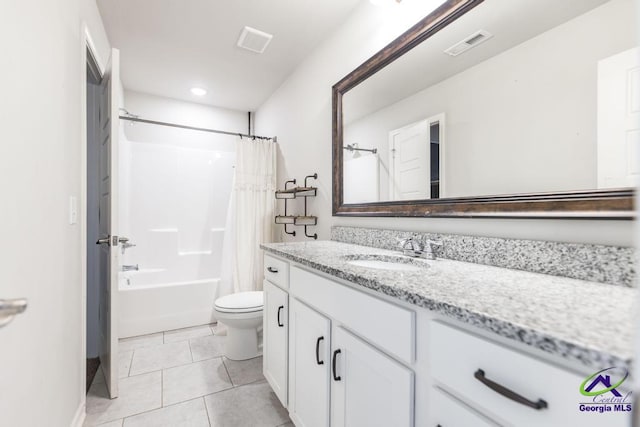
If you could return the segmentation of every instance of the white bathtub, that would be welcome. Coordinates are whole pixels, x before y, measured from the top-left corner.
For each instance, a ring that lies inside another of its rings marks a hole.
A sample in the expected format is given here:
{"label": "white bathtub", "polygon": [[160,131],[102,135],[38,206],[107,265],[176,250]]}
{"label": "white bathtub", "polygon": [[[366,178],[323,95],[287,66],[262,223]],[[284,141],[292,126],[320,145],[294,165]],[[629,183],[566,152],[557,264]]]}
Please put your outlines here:
{"label": "white bathtub", "polygon": [[122,338],[211,323],[215,321],[213,313],[213,307],[216,290],[220,279],[214,278],[184,282],[159,283],[152,283],[163,276],[161,269],[145,270],[126,272],[121,272],[119,278],[119,337]]}

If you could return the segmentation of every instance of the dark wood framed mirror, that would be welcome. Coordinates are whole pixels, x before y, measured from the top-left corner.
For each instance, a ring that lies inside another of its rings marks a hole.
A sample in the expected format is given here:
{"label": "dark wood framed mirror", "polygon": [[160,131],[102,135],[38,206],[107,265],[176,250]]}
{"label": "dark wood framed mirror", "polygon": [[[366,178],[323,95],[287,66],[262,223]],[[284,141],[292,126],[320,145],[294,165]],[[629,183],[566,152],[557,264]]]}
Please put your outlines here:
{"label": "dark wood framed mirror", "polygon": [[[618,129],[619,118],[610,118],[617,99],[606,101],[604,94],[620,91],[620,97],[631,96],[630,109],[640,106],[640,96],[629,95],[640,82],[640,73],[627,75],[628,87],[619,87],[620,73],[633,68],[638,51],[632,0],[566,0],[560,8],[556,0],[515,0],[508,2],[473,0],[448,0],[333,86],[333,216],[584,218],[627,219],[634,218],[634,191],[640,167],[637,157],[640,153],[638,129]],[[605,21],[611,21],[615,36],[606,36]],[[610,143],[620,135],[627,135],[627,142]]]}

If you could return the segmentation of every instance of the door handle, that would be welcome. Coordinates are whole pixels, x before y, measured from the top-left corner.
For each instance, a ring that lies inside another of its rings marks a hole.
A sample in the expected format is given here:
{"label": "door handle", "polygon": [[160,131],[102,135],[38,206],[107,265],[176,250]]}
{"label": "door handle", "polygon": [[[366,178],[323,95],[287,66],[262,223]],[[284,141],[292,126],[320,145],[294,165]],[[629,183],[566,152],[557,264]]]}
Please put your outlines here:
{"label": "door handle", "polygon": [[281,313],[282,309],[283,311],[284,306],[280,306],[278,307],[277,316],[277,323],[279,327],[283,327],[284,326],[283,322],[282,324],[280,319]]}
{"label": "door handle", "polygon": [[21,314],[26,310],[27,306],[27,301],[24,297],[19,299],[0,299],[0,327],[4,326],[10,323],[17,314]]}
{"label": "door handle", "polygon": [[333,379],[336,381],[341,381],[341,376],[337,376],[336,369],[336,363],[337,355],[341,353],[341,351],[342,350],[338,349],[334,351],[332,361],[332,367]]}
{"label": "door handle", "polygon": [[97,240],[96,244],[100,245],[105,244],[109,246],[111,245],[111,238],[110,236],[106,236],[108,237],[101,238]]}
{"label": "door handle", "polygon": [[319,346],[321,341],[325,339],[323,338],[325,337],[321,336],[317,338],[317,340],[315,349],[316,359],[316,363],[319,365],[323,365],[325,361],[321,361],[319,357]]}

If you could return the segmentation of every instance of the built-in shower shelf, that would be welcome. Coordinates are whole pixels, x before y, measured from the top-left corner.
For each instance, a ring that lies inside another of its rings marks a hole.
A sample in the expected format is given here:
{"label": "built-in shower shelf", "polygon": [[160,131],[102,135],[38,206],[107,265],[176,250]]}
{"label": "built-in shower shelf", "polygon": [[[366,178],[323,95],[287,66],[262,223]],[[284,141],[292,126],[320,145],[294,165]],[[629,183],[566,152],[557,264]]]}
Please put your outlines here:
{"label": "built-in shower shelf", "polygon": [[212,251],[181,251],[177,253],[180,256],[185,256],[204,255],[211,255],[212,253]]}
{"label": "built-in shower shelf", "polygon": [[295,187],[293,188],[284,190],[280,190],[276,191],[276,196],[275,194],[276,199],[294,199],[298,197],[315,197],[317,194],[317,187]]}
{"label": "built-in shower shelf", "polygon": [[[289,180],[285,184],[285,189],[276,191],[275,196],[276,199],[284,199],[284,215],[279,215],[275,216],[275,223],[283,225],[285,233],[294,236],[296,235],[296,231],[288,231],[287,225],[304,226],[304,233],[306,237],[317,239],[317,233],[311,235],[307,233],[307,227],[312,226],[316,226],[318,218],[307,214],[307,198],[317,196],[317,187],[308,186],[307,181],[310,179],[317,179],[317,174],[313,174],[305,177],[304,186],[298,186],[287,188],[288,184],[296,185],[296,179]],[[287,204],[288,200],[297,198],[299,197],[304,198],[304,215],[288,215],[287,210]]]}

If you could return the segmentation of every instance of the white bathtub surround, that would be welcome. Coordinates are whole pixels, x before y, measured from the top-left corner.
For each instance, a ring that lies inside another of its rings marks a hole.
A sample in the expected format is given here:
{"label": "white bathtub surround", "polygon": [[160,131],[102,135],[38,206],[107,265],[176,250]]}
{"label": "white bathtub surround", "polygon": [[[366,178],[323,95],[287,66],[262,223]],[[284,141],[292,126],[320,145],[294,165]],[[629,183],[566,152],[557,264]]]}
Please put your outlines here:
{"label": "white bathtub surround", "polygon": [[119,305],[120,309],[119,318],[120,337],[125,338],[197,325],[208,324],[215,321],[212,306],[219,279],[209,279],[181,282],[163,283],[161,279],[147,279],[146,275],[157,277],[161,272],[152,271],[148,272],[143,271],[120,272]]}
{"label": "white bathtub surround", "polygon": [[230,265],[230,274],[223,270],[222,281],[219,295],[222,296],[235,292],[260,290],[262,286],[262,251],[259,244],[272,241],[273,220],[275,203],[274,194],[276,187],[276,148],[274,142],[266,140],[238,138],[236,142],[236,164],[233,188],[229,211],[230,221],[225,236],[225,249],[229,249],[230,256],[224,263],[223,269]]}
{"label": "white bathtub surround", "polygon": [[[126,138],[122,138],[121,155],[121,192],[123,201],[121,212],[123,233],[137,246],[125,250],[123,264],[139,266],[139,271],[131,271],[122,275],[120,286],[120,309],[121,338],[214,322],[213,306],[221,272],[224,237],[236,158],[234,137],[155,125],[137,123],[125,125]],[[125,98],[127,110],[141,117],[205,128],[222,128],[240,132],[246,128],[246,113],[179,101],[128,91]]]}

